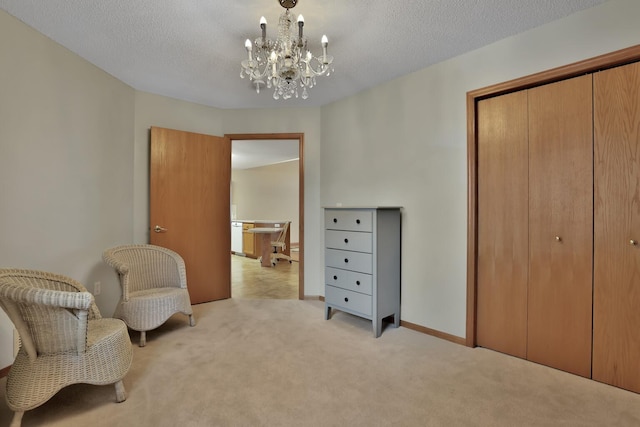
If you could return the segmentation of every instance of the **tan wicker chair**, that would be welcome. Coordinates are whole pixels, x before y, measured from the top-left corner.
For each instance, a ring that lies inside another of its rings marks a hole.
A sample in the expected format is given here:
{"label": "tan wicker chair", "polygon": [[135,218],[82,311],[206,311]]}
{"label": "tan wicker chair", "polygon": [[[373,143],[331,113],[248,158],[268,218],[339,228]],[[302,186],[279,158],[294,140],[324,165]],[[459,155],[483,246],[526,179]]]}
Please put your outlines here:
{"label": "tan wicker chair", "polygon": [[290,222],[286,221],[281,231],[276,240],[270,242],[273,247],[273,251],[270,255],[270,260],[272,265],[275,266],[280,258],[281,259],[287,260],[292,264],[292,260],[291,256],[285,254],[284,252],[286,249],[286,237],[288,229]]}
{"label": "tan wicker chair", "polygon": [[132,364],[132,348],[126,325],[120,319],[102,318],[92,296],[83,285],[68,277],[40,271],[9,269],[0,269],[0,305],[14,324],[20,335],[21,347],[9,372],[6,384],[6,400],[9,408],[15,412],[11,426],[19,426],[25,411],[39,407],[65,386],[77,383],[85,383],[98,385],[115,384],[116,402],[122,402],[127,398],[122,380]]}
{"label": "tan wicker chair", "polygon": [[140,332],[140,348],[146,345],[146,331],[157,328],[175,313],[180,312],[188,316],[190,326],[196,326],[187,287],[185,263],[180,255],[169,249],[153,245],[124,245],[105,250],[103,254],[103,260],[115,269],[118,274],[122,289],[121,299],[113,316],[123,320],[132,329]]}

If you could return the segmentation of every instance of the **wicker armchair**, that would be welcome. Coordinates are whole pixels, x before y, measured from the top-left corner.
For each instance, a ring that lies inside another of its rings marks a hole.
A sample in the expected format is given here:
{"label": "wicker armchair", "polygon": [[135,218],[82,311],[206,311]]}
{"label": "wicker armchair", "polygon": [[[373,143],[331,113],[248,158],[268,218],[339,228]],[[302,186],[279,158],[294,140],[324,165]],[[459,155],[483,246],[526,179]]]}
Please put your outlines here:
{"label": "wicker armchair", "polygon": [[140,348],[146,345],[146,331],[157,328],[175,313],[180,312],[188,316],[190,326],[196,326],[187,287],[185,263],[181,256],[175,252],[166,248],[152,245],[124,245],[104,250],[103,255],[103,260],[115,269],[118,274],[122,289],[121,299],[113,316],[123,320],[132,329],[140,332]]}
{"label": "wicker armchair", "polygon": [[11,426],[19,426],[25,411],[38,407],[47,401],[63,387],[76,383],[85,383],[98,385],[115,384],[117,402],[125,401],[126,395],[122,380],[132,364],[132,348],[126,325],[120,319],[102,318],[92,296],[83,285],[68,277],[40,271],[9,269],[0,269],[0,305],[14,324],[20,335],[22,345],[9,372],[6,384],[6,400],[10,409],[15,412]]}

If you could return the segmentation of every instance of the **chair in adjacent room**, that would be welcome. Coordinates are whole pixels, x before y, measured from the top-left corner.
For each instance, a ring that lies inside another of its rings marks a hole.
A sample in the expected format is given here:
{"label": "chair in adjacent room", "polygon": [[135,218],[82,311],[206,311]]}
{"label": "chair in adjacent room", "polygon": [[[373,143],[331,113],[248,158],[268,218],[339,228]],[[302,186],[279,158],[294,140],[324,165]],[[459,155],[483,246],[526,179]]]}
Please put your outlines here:
{"label": "chair in adjacent room", "polygon": [[77,383],[85,383],[97,385],[115,384],[116,402],[122,402],[127,398],[122,380],[130,368],[133,356],[131,343],[125,323],[119,319],[102,318],[92,296],[82,284],[65,276],[40,271],[13,269],[0,269],[0,306],[5,311],[19,333],[21,345],[9,372],[6,383],[6,400],[10,409],[15,412],[11,426],[20,426],[24,413],[43,404],[64,387]]}
{"label": "chair in adjacent room", "polygon": [[196,326],[187,287],[186,268],[183,258],[177,253],[164,247],[146,244],[140,245],[124,245],[111,248],[103,251],[103,260],[115,269],[119,277],[122,293],[115,312],[114,317],[122,319],[130,329],[140,332],[139,346],[143,348],[146,344],[146,332],[156,328],[164,323],[174,314],[179,312],[188,316],[190,326]]}
{"label": "chair in adjacent room", "polygon": [[288,255],[283,252],[286,250],[286,238],[288,229],[290,222],[286,221],[284,224],[276,240],[270,242],[273,247],[273,251],[270,255],[270,260],[272,265],[275,266],[278,260],[281,259],[288,260],[290,264],[292,262],[292,258]]}

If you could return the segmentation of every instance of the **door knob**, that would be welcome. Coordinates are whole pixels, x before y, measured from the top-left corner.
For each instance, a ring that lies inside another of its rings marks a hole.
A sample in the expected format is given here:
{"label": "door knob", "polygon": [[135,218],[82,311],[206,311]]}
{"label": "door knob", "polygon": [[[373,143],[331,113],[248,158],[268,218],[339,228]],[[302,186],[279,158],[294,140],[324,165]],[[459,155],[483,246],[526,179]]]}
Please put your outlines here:
{"label": "door knob", "polygon": [[562,240],[563,239],[559,236],[555,236],[555,240],[558,242],[561,242]]}
{"label": "door knob", "polygon": [[158,225],[157,224],[154,228],[154,231],[157,233],[162,233],[167,231],[168,230]]}
{"label": "door knob", "polygon": [[629,243],[634,246],[637,245],[638,242],[637,241],[632,239]]}

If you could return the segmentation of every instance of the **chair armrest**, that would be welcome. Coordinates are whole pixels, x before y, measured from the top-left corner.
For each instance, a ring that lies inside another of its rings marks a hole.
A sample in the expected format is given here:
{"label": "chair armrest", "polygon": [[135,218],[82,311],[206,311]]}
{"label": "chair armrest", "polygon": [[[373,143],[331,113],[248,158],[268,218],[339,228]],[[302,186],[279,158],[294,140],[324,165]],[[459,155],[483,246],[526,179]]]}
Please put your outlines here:
{"label": "chair armrest", "polygon": [[14,301],[24,303],[34,304],[71,309],[84,310],[88,311],[91,307],[93,300],[92,294],[88,292],[72,292],[53,290],[34,288],[26,288],[17,286],[7,283],[2,283],[0,286],[3,294],[10,295]]}
{"label": "chair armrest", "polygon": [[126,275],[129,271],[129,266],[112,255],[110,251],[105,251],[103,254],[103,261],[109,265],[114,268],[119,275]]}
{"label": "chair armrest", "polygon": [[104,262],[108,265],[114,268],[118,276],[119,281],[122,289],[122,297],[123,301],[129,301],[129,284],[128,286],[129,265],[119,259],[113,254],[113,250],[117,249],[119,248],[112,248],[104,251],[102,257]]}
{"label": "chair armrest", "polygon": [[70,310],[78,320],[78,324],[76,332],[76,348],[79,353],[86,351],[86,333],[89,312],[100,315],[93,301],[93,295],[88,292],[80,292],[53,290],[40,288],[27,288],[6,282],[0,284],[0,294],[8,299],[3,307],[16,326],[22,338],[22,342],[31,362],[35,361],[37,357],[37,352],[29,329],[22,319],[17,304],[25,304]]}

